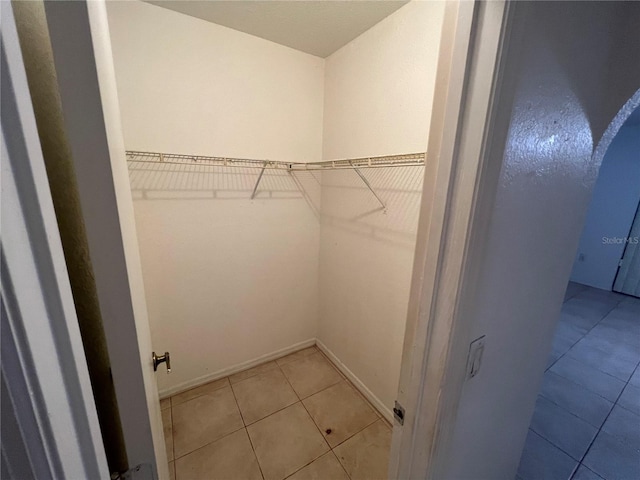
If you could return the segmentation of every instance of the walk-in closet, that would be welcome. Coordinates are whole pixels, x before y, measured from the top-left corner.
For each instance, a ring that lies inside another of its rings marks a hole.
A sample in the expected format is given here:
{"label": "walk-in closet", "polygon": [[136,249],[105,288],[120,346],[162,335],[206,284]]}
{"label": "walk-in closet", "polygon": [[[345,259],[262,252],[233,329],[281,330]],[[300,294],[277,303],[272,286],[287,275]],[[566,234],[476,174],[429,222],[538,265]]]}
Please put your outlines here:
{"label": "walk-in closet", "polygon": [[160,363],[157,375],[170,475],[177,479],[386,479],[394,406],[398,389],[419,211],[444,5],[437,1],[271,2],[112,1],[107,8],[117,90],[153,346],[156,354],[170,353],[171,373]]}

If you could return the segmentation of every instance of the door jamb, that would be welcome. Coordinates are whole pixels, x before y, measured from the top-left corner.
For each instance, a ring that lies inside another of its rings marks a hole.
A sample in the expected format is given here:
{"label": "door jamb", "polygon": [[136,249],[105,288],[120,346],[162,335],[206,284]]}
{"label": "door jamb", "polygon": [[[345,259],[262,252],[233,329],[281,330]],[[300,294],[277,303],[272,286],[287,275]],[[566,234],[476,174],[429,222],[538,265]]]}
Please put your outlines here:
{"label": "door jamb", "polygon": [[81,207],[113,375],[114,386],[119,407],[126,450],[130,468],[145,464],[151,465],[153,478],[169,479],[169,474],[158,395],[151,359],[151,339],[125,154],[117,95],[105,0],[73,2],[45,2],[45,9],[59,87],[67,137],[71,148]]}
{"label": "door jamb", "polygon": [[465,379],[470,326],[467,313],[472,306],[474,282],[480,267],[477,261],[485,247],[485,234],[502,162],[497,148],[491,152],[493,160],[489,160],[489,149],[499,144],[499,138],[492,138],[492,132],[507,131],[508,118],[498,117],[495,101],[513,95],[513,86],[505,83],[503,57],[509,45],[518,41],[511,34],[514,6],[507,1],[493,2],[453,2],[446,5],[430,133],[405,340],[398,398],[407,411],[404,426],[394,425],[389,478],[445,479],[457,410]]}

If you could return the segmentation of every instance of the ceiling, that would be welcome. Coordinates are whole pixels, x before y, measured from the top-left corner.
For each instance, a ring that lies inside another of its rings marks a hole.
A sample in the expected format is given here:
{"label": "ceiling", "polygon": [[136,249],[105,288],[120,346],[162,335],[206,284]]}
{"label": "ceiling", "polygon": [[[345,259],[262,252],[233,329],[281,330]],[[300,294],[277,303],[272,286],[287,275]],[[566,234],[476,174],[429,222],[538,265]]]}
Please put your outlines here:
{"label": "ceiling", "polygon": [[250,34],[323,58],[328,56],[404,5],[409,0],[324,0],[296,1],[264,0],[260,1],[250,0],[217,0],[213,1],[193,0],[145,0],[149,3]]}

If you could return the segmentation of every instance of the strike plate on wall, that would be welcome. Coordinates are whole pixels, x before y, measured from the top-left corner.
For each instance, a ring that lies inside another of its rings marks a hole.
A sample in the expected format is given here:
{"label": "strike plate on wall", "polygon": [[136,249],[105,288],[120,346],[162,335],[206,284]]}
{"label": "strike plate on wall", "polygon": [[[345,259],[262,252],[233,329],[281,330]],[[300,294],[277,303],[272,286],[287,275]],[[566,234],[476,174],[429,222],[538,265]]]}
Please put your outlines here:
{"label": "strike plate on wall", "polygon": [[469,350],[467,365],[467,374],[466,378],[468,379],[472,378],[477,375],[480,368],[483,353],[485,344],[485,335],[484,335],[471,342]]}

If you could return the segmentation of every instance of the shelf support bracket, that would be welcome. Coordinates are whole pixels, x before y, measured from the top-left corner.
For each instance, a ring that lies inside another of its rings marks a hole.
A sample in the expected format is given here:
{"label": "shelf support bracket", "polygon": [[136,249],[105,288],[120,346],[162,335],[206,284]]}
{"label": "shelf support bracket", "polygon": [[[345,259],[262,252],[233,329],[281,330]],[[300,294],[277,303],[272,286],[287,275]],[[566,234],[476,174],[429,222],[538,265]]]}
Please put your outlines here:
{"label": "shelf support bracket", "polygon": [[253,190],[251,197],[252,201],[255,198],[259,184],[261,180],[265,170],[268,162],[264,162],[264,164],[261,170],[256,183]]}
{"label": "shelf support bracket", "polygon": [[349,161],[349,163],[360,178],[375,197],[380,204],[386,213],[386,208],[387,208],[385,204],[370,184],[369,182],[360,170],[354,166],[352,161]]}

